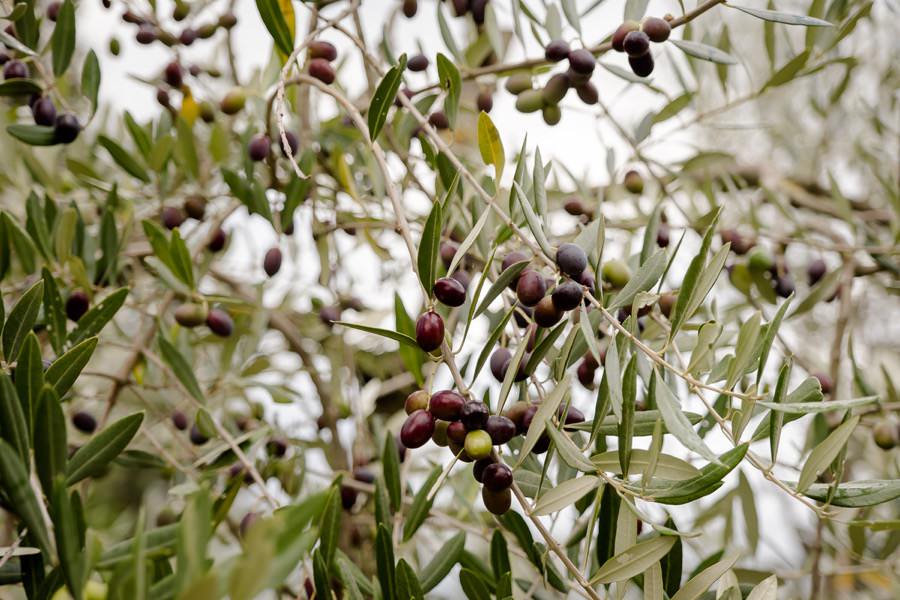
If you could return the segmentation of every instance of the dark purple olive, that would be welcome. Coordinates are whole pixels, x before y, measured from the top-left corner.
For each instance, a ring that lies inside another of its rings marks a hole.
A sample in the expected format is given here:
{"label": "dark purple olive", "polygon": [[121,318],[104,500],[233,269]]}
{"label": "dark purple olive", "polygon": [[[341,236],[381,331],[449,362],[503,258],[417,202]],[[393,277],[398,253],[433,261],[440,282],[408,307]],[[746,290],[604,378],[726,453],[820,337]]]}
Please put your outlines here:
{"label": "dark purple olive", "polygon": [[510,350],[504,347],[501,347],[496,349],[491,356],[490,361],[490,369],[492,374],[497,381],[502,382],[505,376],[506,368],[512,356]]}
{"label": "dark purple olive", "polygon": [[446,114],[442,111],[435,111],[429,115],[428,119],[428,123],[434,128],[438,130],[444,130],[449,129],[450,125],[449,119]]}
{"label": "dark purple olive", "polygon": [[429,64],[429,59],[423,54],[418,54],[409,58],[407,63],[407,67],[410,71],[415,72],[420,72],[424,71],[428,68]]}
{"label": "dark purple olive", "polygon": [[573,406],[570,406],[566,409],[560,407],[557,412],[560,419],[565,412],[565,419],[564,424],[569,425],[584,422],[585,420],[585,416],[580,410]]}
{"label": "dark purple olive", "polygon": [[460,415],[460,420],[468,431],[480,430],[485,428],[489,415],[489,411],[487,405],[482,402],[474,401],[468,401],[463,406]]}
{"label": "dark purple olive", "polygon": [[625,36],[623,44],[623,47],[626,53],[631,57],[635,57],[642,56],[648,52],[650,48],[650,41],[648,35],[642,31],[632,31]]}
{"label": "dark purple olive", "polygon": [[224,230],[219,226],[214,233],[207,246],[208,249],[212,252],[220,252],[224,247],[227,240],[227,236]]}
{"label": "dark purple olive", "polygon": [[529,260],[529,257],[523,252],[518,251],[514,251],[507,254],[503,259],[501,265],[501,271],[504,271],[516,263]]}
{"label": "dark purple olive", "polygon": [[282,253],[279,247],[272,247],[265,253],[263,264],[264,270],[269,277],[271,277],[278,273],[281,267],[282,261]]}
{"label": "dark purple olive", "polygon": [[503,515],[511,508],[511,493],[509,488],[503,490],[498,492],[494,492],[485,486],[482,489],[482,499],[485,506],[490,513],[497,515]]}
{"label": "dark purple olive", "polygon": [[508,443],[516,435],[517,431],[516,425],[510,418],[500,415],[490,415],[486,421],[485,429],[489,434],[494,445],[500,445]]}
{"label": "dark purple olive", "polygon": [[596,372],[596,366],[586,360],[582,360],[577,368],[576,373],[579,383],[588,389],[593,389]]}
{"label": "dark purple olive", "polygon": [[570,46],[565,40],[553,40],[545,48],[545,57],[548,61],[555,62],[559,62],[567,58],[570,52]]}
{"label": "dark purple olive", "polygon": [[522,401],[514,403],[514,404],[504,411],[504,415],[514,423],[516,428],[516,434],[523,434],[526,429],[524,425],[524,416],[531,405],[529,403]]}
{"label": "dark purple olive", "polygon": [[583,297],[583,288],[579,283],[569,280],[557,286],[554,290],[551,295],[553,305],[560,311],[567,311],[572,310],[581,304]]}
{"label": "dark purple olive", "polygon": [[358,468],[353,471],[353,477],[358,481],[369,484],[375,484],[375,475],[371,471],[364,469]]}
{"label": "dark purple olive", "polygon": [[11,60],[4,65],[3,71],[4,79],[26,78],[29,77],[29,70],[26,64],[18,60]]}
{"label": "dark purple olive", "polygon": [[639,30],[640,26],[636,21],[626,21],[620,25],[614,33],[612,37],[611,44],[613,49],[619,52],[624,52],[624,41],[626,36],[633,31]]}
{"label": "dark purple olive", "polygon": [[670,240],[670,234],[669,225],[663,223],[658,226],[656,241],[658,246],[662,248],[668,247]]}
{"label": "dark purple olive", "polygon": [[341,503],[343,508],[349,511],[355,506],[358,496],[358,491],[346,485],[342,485],[340,488]]}
{"label": "dark purple olive", "polygon": [[197,40],[198,36],[198,30],[188,27],[183,30],[179,33],[178,39],[180,43],[186,46],[190,46]]}
{"label": "dark purple olive", "polygon": [[168,63],[164,70],[164,79],[168,85],[174,88],[181,88],[183,81],[183,71],[181,65],[176,61]]}
{"label": "dark purple olive", "polygon": [[197,220],[201,220],[204,218],[207,204],[207,200],[201,195],[194,194],[187,197],[184,202],[182,207],[187,216]]}
{"label": "dark purple olive", "polygon": [[559,246],[556,256],[556,263],[562,272],[573,278],[579,278],[587,266],[587,257],[583,249],[578,245],[571,243],[564,243]]}
{"label": "dark purple olive", "polygon": [[171,415],[171,420],[173,425],[179,430],[183,431],[187,429],[189,425],[188,418],[183,412],[176,410]]}
{"label": "dark purple olive", "polygon": [[417,448],[423,446],[431,437],[434,431],[435,425],[435,420],[433,416],[429,411],[423,410],[418,410],[408,416],[401,429],[400,435],[400,439],[404,446],[408,448]]}
{"label": "dark purple olive", "polygon": [[161,216],[161,222],[165,228],[171,230],[176,228],[183,224],[186,219],[186,215],[179,208],[172,206],[167,206],[162,209]]}
{"label": "dark purple olive", "polygon": [[588,105],[595,105],[599,100],[599,93],[596,87],[592,82],[588,81],[580,84],[575,87],[576,93],[583,102]]}
{"label": "dark purple olive", "polygon": [[468,289],[468,287],[471,282],[471,275],[466,271],[458,270],[453,273],[451,278],[456,281],[462,286],[464,291]]}
{"label": "dark purple olive", "polygon": [[483,472],[482,479],[484,486],[494,492],[499,492],[507,489],[512,485],[513,479],[513,475],[511,470],[507,465],[500,463],[494,463],[486,467]]}
{"label": "dark purple olive", "polygon": [[76,322],[86,313],[89,307],[90,301],[86,293],[81,290],[74,290],[69,296],[66,302],[65,311],[67,316],[71,321]]}
{"label": "dark purple olive", "polygon": [[272,438],[266,442],[266,450],[270,456],[279,457],[284,457],[288,448],[287,442],[281,438]]}
{"label": "dark purple olive", "polygon": [[52,22],[56,22],[62,3],[57,1],[54,1],[49,4],[46,9],[45,13],[48,19]]}
{"label": "dark purple olive", "polygon": [[135,38],[138,43],[143,45],[147,45],[151,44],[158,39],[157,31],[149,26],[143,25],[138,30]]}
{"label": "dark purple olive", "polygon": [[453,421],[448,424],[447,429],[447,437],[450,442],[461,445],[464,444],[465,438],[468,432],[467,431],[464,424],[460,421]]}
{"label": "dark purple olive", "polygon": [[251,160],[257,162],[265,160],[269,155],[271,147],[271,141],[268,135],[263,134],[259,134],[250,139],[248,146],[248,155]]}
{"label": "dark purple olive", "polygon": [[488,457],[475,461],[473,468],[473,475],[474,479],[480,483],[482,482],[482,476],[485,469],[496,462],[493,457]]}
{"label": "dark purple olive", "polygon": [[776,278],[774,288],[777,295],[783,298],[789,297],[795,290],[795,286],[792,276],[785,274]]}
{"label": "dark purple olive", "polygon": [[327,85],[333,83],[336,75],[333,66],[326,60],[322,58],[314,58],[309,61],[308,70],[309,74]]}
{"label": "dark purple olive", "polygon": [[533,316],[536,324],[541,327],[548,328],[557,324],[564,314],[554,304],[551,296],[544,296],[535,307]]}
{"label": "dark purple olive", "polygon": [[818,258],[810,262],[807,268],[807,274],[809,285],[812,286],[819,282],[827,272],[827,266],[824,260]]}
{"label": "dark purple olive", "polygon": [[310,43],[308,47],[309,55],[310,59],[323,59],[329,62],[334,61],[337,57],[337,50],[335,46],[329,42],[321,40],[317,40]]}
{"label": "dark purple olive", "polygon": [[439,252],[441,260],[445,267],[445,268],[449,268],[453,260],[458,249],[458,244],[452,241],[441,241],[439,248]]}
{"label": "dark purple olive", "polygon": [[659,43],[665,42],[668,39],[671,32],[671,27],[668,21],[657,17],[647,17],[641,25],[641,29],[649,38],[652,42]]}
{"label": "dark purple olive", "polygon": [[543,298],[546,293],[547,288],[546,281],[542,275],[536,271],[531,270],[527,270],[520,275],[516,288],[516,294],[520,302],[526,306],[534,306]]}
{"label": "dark purple olive", "polygon": [[416,339],[419,346],[426,352],[430,352],[439,348],[444,340],[444,323],[442,317],[433,311],[421,314],[416,323]]}
{"label": "dark purple olive", "polygon": [[218,308],[214,308],[209,311],[206,319],[206,323],[210,330],[216,335],[222,337],[229,337],[232,333],[234,324],[232,319],[226,311]]}
{"label": "dark purple olive", "polygon": [[54,126],[56,119],[56,109],[51,99],[47,97],[41,97],[35,101],[35,103],[31,106],[35,124],[46,126]]}
{"label": "dark purple olive", "polygon": [[81,130],[81,126],[77,118],[73,115],[69,113],[65,113],[57,116],[54,128],[54,140],[59,143],[68,144],[74,141],[78,136]]}
{"label": "dark purple olive", "polygon": [[260,518],[259,514],[255,512],[248,512],[241,520],[239,524],[239,533],[241,538],[245,538],[253,524]]}
{"label": "dark purple olive", "polygon": [[[289,131],[285,131],[283,137],[279,134],[278,138],[280,147],[282,152],[285,157],[289,157],[287,150],[290,149],[290,156],[296,157],[299,150],[299,141],[296,135]],[[285,147],[284,138],[287,138],[287,148]]]}
{"label": "dark purple olive", "polygon": [[461,395],[451,390],[442,390],[432,394],[429,404],[429,410],[434,417],[446,421],[459,421],[465,401]]}
{"label": "dark purple olive", "polygon": [[827,396],[833,392],[833,381],[831,377],[827,374],[823,372],[815,372],[810,375],[816,378],[819,382],[821,387],[822,393]]}
{"label": "dark purple olive", "polygon": [[634,74],[640,77],[648,77],[652,72],[654,68],[654,62],[652,53],[648,52],[640,56],[629,56],[628,59],[629,64]]}
{"label": "dark purple olive", "polygon": [[83,433],[90,434],[96,430],[97,424],[96,420],[90,413],[79,411],[72,416],[72,423],[75,428]]}
{"label": "dark purple olive", "polygon": [[492,95],[490,91],[484,90],[479,93],[476,99],[476,105],[478,110],[486,113],[490,113],[493,107],[493,100]]}
{"label": "dark purple olive", "polygon": [[450,277],[444,277],[435,281],[433,288],[433,292],[436,299],[447,306],[454,307],[460,306],[465,302],[466,296],[466,291],[464,286],[458,281]]}
{"label": "dark purple olive", "polygon": [[590,75],[594,70],[596,61],[592,53],[586,49],[582,48],[582,49],[573,50],[568,55],[569,64],[571,69],[577,73],[584,75]]}
{"label": "dark purple olive", "polygon": [[341,320],[341,309],[337,306],[323,306],[319,311],[319,320],[324,324],[330,326],[335,322]]}

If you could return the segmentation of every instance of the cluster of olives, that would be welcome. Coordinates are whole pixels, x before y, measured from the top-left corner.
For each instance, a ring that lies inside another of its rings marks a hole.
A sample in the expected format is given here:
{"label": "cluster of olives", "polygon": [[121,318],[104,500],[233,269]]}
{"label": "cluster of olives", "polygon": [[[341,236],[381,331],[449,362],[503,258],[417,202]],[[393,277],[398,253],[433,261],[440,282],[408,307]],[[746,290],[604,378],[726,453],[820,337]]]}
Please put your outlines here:
{"label": "cluster of olives", "polygon": [[174,312],[174,318],[179,325],[188,328],[193,328],[205,324],[215,336],[228,337],[232,334],[234,323],[228,312],[220,308],[208,308],[205,302],[187,302],[178,306]]}
{"label": "cluster of olives", "polygon": [[579,98],[588,105],[595,104],[599,97],[597,89],[590,80],[595,68],[596,60],[592,53],[584,48],[572,50],[564,40],[556,40],[549,43],[545,49],[545,57],[552,62],[568,61],[568,69],[564,72],[553,74],[541,89],[534,89],[531,73],[517,73],[508,78],[505,86],[507,91],[517,96],[515,107],[522,113],[541,111],[544,121],[549,125],[556,125],[561,119],[561,110],[559,104],[567,94],[570,88],[574,88]]}
{"label": "cluster of olives", "polygon": [[[486,8],[490,0],[452,0],[453,12],[456,17],[463,17],[470,14],[476,25],[483,25],[485,20]],[[404,3],[404,13],[406,9]]]}
{"label": "cluster of olives", "polygon": [[309,60],[307,66],[308,74],[326,84],[330,84],[334,82],[336,74],[334,68],[331,63],[337,58],[337,50],[334,45],[326,41],[317,40],[309,44],[308,49]]}
{"label": "cluster of olives", "polygon": [[654,62],[650,47],[650,42],[659,43],[665,42],[669,38],[671,27],[668,20],[655,17],[647,17],[642,22],[628,21],[621,24],[614,33],[611,42],[612,48],[619,52],[625,52],[628,56],[628,62],[634,74],[640,77],[648,77],[654,69]]}
{"label": "cluster of olives", "polygon": [[[173,206],[167,206],[162,209],[160,216],[160,221],[166,229],[172,230],[180,226],[189,218],[202,221],[205,216],[207,201],[203,196],[194,194],[186,197],[181,208]],[[207,245],[207,249],[213,252],[219,252],[224,248],[227,242],[227,234],[220,225],[212,232],[212,236]]]}
{"label": "cluster of olives", "polygon": [[[190,46],[198,39],[207,39],[213,37],[219,29],[232,29],[237,23],[237,18],[233,13],[227,12],[219,16],[217,20],[196,26],[189,26],[182,29],[177,35],[163,28],[157,21],[146,18],[130,10],[126,10],[121,17],[124,22],[138,26],[135,38],[139,44],[148,45],[158,41],[163,44],[170,47],[179,45]],[[190,15],[191,7],[188,2],[178,1],[173,8],[172,17],[174,21],[179,22],[184,20]]]}

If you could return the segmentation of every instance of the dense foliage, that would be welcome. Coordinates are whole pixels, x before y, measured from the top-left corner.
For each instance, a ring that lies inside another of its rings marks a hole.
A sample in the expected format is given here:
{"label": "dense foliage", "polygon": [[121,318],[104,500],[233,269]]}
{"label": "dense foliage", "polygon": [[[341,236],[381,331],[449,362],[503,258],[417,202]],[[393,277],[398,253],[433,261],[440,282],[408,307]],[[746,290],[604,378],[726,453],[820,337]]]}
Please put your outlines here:
{"label": "dense foliage", "polygon": [[[554,0],[151,2],[23,0],[3,5],[0,94],[7,104],[0,200],[0,594],[5,598],[553,598],[895,598],[900,592],[898,305],[897,45],[885,7],[863,0],[757,3]],[[136,117],[103,79],[103,64],[143,62],[146,45],[168,56],[145,83],[159,104],[151,118]],[[87,10],[113,10],[122,20],[108,41],[85,35]],[[542,140],[555,139],[591,154],[583,176],[555,155],[569,152]],[[264,54],[268,63],[249,77],[237,66],[241,52]],[[187,58],[206,45],[206,60]]]}

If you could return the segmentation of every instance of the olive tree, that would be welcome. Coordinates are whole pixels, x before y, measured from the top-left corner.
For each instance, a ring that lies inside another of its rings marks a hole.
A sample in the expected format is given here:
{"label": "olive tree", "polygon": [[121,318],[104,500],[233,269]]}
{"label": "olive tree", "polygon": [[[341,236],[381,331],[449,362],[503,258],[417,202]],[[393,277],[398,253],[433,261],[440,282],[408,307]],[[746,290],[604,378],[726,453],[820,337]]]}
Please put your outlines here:
{"label": "olive tree", "polygon": [[[898,263],[897,85],[889,7],[865,0],[758,3],[552,0],[157,2],[21,2],[4,3],[0,93],[7,104],[0,199],[0,482],[2,597],[53,598],[655,598],[897,597],[898,559]],[[103,80],[103,65],[146,66],[150,56],[166,56],[139,85],[159,103],[149,116],[129,111],[131,99]],[[99,41],[91,17],[110,10],[123,22]],[[261,59],[252,73],[240,66],[247,52]]]}

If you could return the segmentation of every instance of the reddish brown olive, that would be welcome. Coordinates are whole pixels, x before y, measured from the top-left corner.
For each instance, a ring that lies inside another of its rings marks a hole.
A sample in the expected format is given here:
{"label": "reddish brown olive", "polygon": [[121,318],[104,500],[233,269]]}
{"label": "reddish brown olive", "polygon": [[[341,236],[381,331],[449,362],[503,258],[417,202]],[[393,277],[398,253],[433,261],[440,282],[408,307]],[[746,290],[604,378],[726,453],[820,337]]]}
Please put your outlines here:
{"label": "reddish brown olive", "polygon": [[492,95],[490,91],[485,90],[479,93],[476,99],[476,105],[478,110],[486,113],[490,113],[493,107],[493,99]]}
{"label": "reddish brown olive", "polygon": [[417,448],[423,446],[431,437],[434,432],[435,426],[435,420],[433,416],[429,411],[423,410],[417,410],[408,416],[401,429],[400,435],[400,439],[404,446],[408,448]]}
{"label": "reddish brown olive", "polygon": [[623,44],[623,47],[626,53],[631,57],[635,57],[642,56],[648,52],[650,47],[650,41],[648,35],[642,31],[632,31],[625,36]]}
{"label": "reddish brown olive", "polygon": [[207,204],[207,200],[202,196],[195,194],[193,194],[186,197],[182,207],[186,215],[191,218],[198,220],[202,220],[204,217]]}
{"label": "reddish brown olive", "polygon": [[547,44],[545,48],[545,57],[548,61],[555,62],[559,62],[567,58],[570,52],[570,46],[565,40],[554,40]]}
{"label": "reddish brown olive", "polygon": [[206,323],[210,330],[216,335],[220,337],[228,337],[232,334],[234,325],[232,318],[226,311],[218,308],[212,308],[209,312],[206,319]]}
{"label": "reddish brown olive", "polygon": [[268,135],[262,134],[258,134],[251,139],[248,145],[248,155],[251,160],[257,162],[265,160],[269,155],[271,148],[271,140]]}
{"label": "reddish brown olive", "polygon": [[577,408],[573,406],[569,406],[566,408],[560,406],[557,412],[560,419],[565,415],[564,424],[569,425],[584,422],[585,418],[584,414]]}
{"label": "reddish brown olive", "polygon": [[308,71],[311,76],[319,80],[327,85],[333,83],[336,76],[334,68],[328,61],[323,58],[314,58],[309,61],[308,67]]}
{"label": "reddish brown olive", "polygon": [[500,492],[511,487],[513,480],[513,475],[511,470],[507,465],[500,463],[494,463],[485,467],[482,476],[482,482],[484,486],[494,492]]}
{"label": "reddish brown olive", "polygon": [[183,224],[186,219],[185,215],[179,208],[171,206],[167,206],[162,209],[161,216],[161,221],[164,227],[171,230]]}
{"label": "reddish brown olive", "polygon": [[516,288],[516,293],[519,300],[524,306],[534,306],[543,298],[546,293],[547,288],[546,281],[542,275],[536,271],[526,270],[519,278]]}
{"label": "reddish brown olive", "polygon": [[445,267],[445,268],[449,268],[455,256],[459,245],[451,241],[441,241],[439,248],[439,252],[441,260]]}
{"label": "reddish brown olive", "polygon": [[434,128],[438,130],[444,130],[449,129],[450,125],[449,119],[446,114],[442,111],[435,111],[429,115],[428,119],[428,123]]}
{"label": "reddish brown olive", "polygon": [[639,29],[641,25],[635,21],[626,21],[617,28],[612,37],[611,43],[613,50],[620,52],[624,52],[624,38],[630,33]]}
{"label": "reddish brown olive", "polygon": [[596,372],[596,367],[585,360],[582,360],[576,370],[576,374],[580,384],[588,389],[593,389]]}
{"label": "reddish brown olive", "polygon": [[667,293],[661,295],[657,302],[659,306],[661,313],[668,318],[671,314],[677,300],[677,296],[675,294]]}
{"label": "reddish brown olive", "polygon": [[272,277],[279,272],[282,262],[282,251],[277,247],[272,247],[266,252],[263,263],[264,270],[269,277]]}
{"label": "reddish brown olive", "polygon": [[440,347],[444,339],[444,323],[442,317],[433,311],[421,314],[416,323],[416,340],[418,344],[424,351],[429,352],[436,350]]}
{"label": "reddish brown olive", "polygon": [[524,416],[531,404],[523,401],[518,401],[505,410],[503,414],[515,424],[517,434],[521,434],[525,432],[526,429],[524,425]]}
{"label": "reddish brown olive", "polygon": [[465,302],[466,296],[466,291],[464,286],[458,281],[451,277],[445,277],[436,280],[433,286],[433,292],[436,299],[447,306],[454,307],[460,306]]}
{"label": "reddish brown olive", "polygon": [[223,249],[227,241],[227,236],[225,231],[219,226],[214,233],[207,246],[208,249],[212,252],[218,252]]}
{"label": "reddish brown olive", "polygon": [[415,72],[420,72],[425,71],[428,67],[430,62],[427,56],[423,54],[418,54],[409,58],[407,63],[407,67],[410,71]]}
{"label": "reddish brown olive", "polygon": [[831,377],[826,373],[822,372],[815,372],[810,374],[819,381],[821,388],[822,393],[827,396],[833,392],[833,381]]}
{"label": "reddish brown olive", "polygon": [[597,88],[592,82],[588,81],[580,84],[575,88],[578,96],[585,104],[590,105],[596,104],[599,100],[599,93]]}
{"label": "reddish brown olive", "polygon": [[666,20],[656,17],[648,17],[641,23],[641,30],[645,33],[652,42],[659,43],[665,42],[669,38],[671,31],[671,26]]}
{"label": "reddish brown olive", "polygon": [[494,445],[500,445],[508,443],[516,435],[517,431],[516,425],[510,418],[500,415],[490,415],[486,422],[485,429],[489,434]]}
{"label": "reddish brown olive", "polygon": [[465,400],[461,395],[451,390],[442,390],[432,394],[429,404],[429,410],[436,418],[448,421],[459,421]]}
{"label": "reddish brown olive", "polygon": [[453,421],[448,424],[446,432],[447,433],[447,437],[450,442],[462,445],[464,443],[467,432],[464,424],[460,421]]}
{"label": "reddish brown olive", "polygon": [[187,429],[189,425],[188,418],[183,412],[176,410],[171,415],[171,419],[172,423],[176,429],[183,431]]}
{"label": "reddish brown olive", "polygon": [[310,59],[323,59],[329,62],[334,61],[337,57],[337,50],[335,46],[329,42],[321,40],[317,40],[310,43],[308,47],[309,55]]}
{"label": "reddish brown olive", "polygon": [[592,53],[586,49],[583,48],[571,51],[568,55],[569,64],[571,69],[580,74],[589,75],[594,71],[596,61]]}
{"label": "reddish brown olive", "polygon": [[504,347],[500,347],[492,353],[490,360],[490,369],[492,374],[497,381],[502,382],[505,376],[506,367],[508,364],[512,356],[510,350]]}

